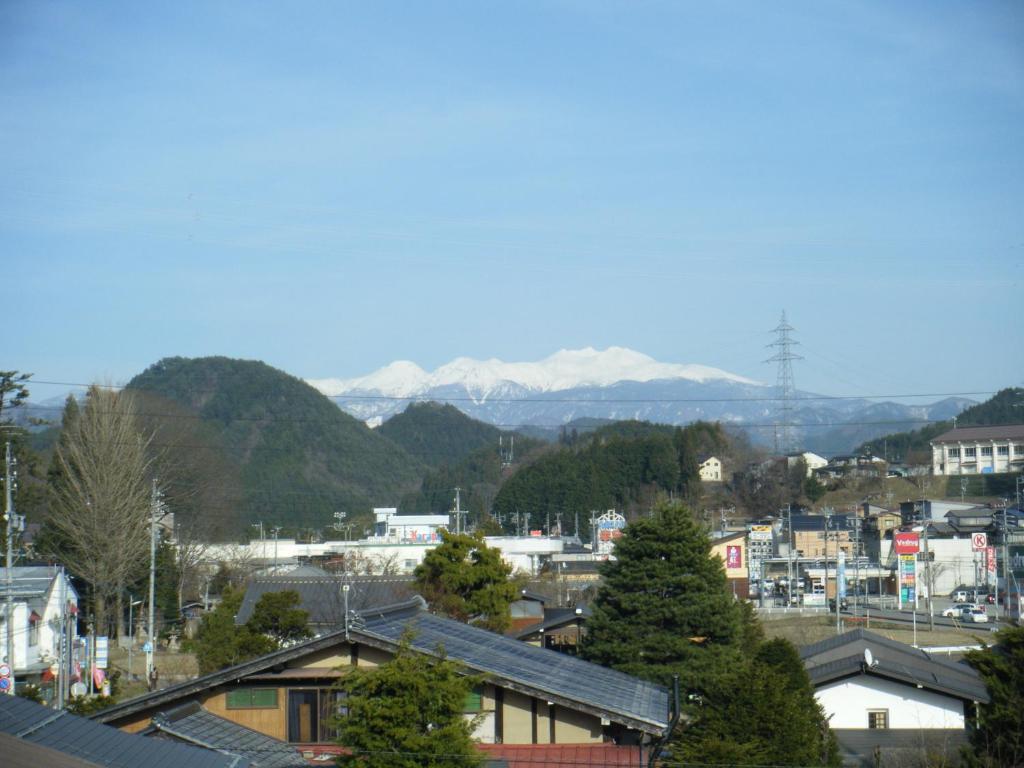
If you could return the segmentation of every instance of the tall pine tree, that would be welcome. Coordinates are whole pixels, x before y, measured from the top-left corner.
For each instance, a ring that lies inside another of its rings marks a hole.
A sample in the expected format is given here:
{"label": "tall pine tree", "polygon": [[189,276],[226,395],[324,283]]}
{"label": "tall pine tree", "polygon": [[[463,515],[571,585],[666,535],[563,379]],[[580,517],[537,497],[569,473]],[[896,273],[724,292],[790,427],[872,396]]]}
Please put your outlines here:
{"label": "tall pine tree", "polygon": [[639,519],[626,527],[615,549],[616,560],[608,562],[602,569],[603,583],[596,598],[581,653],[587,660],[666,685],[678,673],[684,691],[699,693],[737,656],[744,634],[739,606],[728,590],[722,561],[710,555],[710,539],[685,507],[676,503],[659,505],[652,517]]}

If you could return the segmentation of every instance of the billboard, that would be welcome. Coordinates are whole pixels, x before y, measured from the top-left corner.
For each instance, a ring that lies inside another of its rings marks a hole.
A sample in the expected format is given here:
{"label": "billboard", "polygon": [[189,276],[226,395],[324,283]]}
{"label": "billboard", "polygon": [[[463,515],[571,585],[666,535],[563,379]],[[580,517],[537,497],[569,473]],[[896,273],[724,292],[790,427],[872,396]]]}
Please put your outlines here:
{"label": "billboard", "polygon": [[916,558],[915,554],[899,554],[899,585],[900,589],[899,598],[900,607],[907,604],[914,604],[916,600]]}
{"label": "billboard", "polygon": [[897,554],[902,556],[916,554],[919,550],[920,543],[918,534],[914,532],[898,532],[894,532],[894,549]]}
{"label": "billboard", "polygon": [[751,525],[749,531],[749,538],[752,542],[756,540],[763,541],[771,541],[773,537],[773,531],[771,525]]}
{"label": "billboard", "polygon": [[728,545],[726,548],[726,566],[730,569],[738,569],[742,567],[742,550],[741,546],[735,545]]}

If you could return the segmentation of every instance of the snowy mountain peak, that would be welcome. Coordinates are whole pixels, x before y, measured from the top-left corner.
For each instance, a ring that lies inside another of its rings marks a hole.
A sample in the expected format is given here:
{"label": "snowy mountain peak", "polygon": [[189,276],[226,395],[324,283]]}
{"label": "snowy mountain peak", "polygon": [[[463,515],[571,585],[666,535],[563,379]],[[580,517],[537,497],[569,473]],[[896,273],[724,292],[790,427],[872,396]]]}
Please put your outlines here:
{"label": "snowy mountain peak", "polygon": [[466,357],[459,357],[429,373],[410,361],[396,361],[366,376],[352,379],[329,379],[309,380],[310,384],[329,396],[371,392],[390,397],[409,397],[423,394],[437,388],[459,386],[475,397],[484,398],[496,392],[507,392],[510,387],[524,389],[530,392],[556,392],[580,387],[607,386],[626,381],[639,382],[668,379],[681,379],[697,382],[716,380],[754,385],[758,382],[712,367],[694,364],[661,363],[642,353],[624,347],[610,347],[602,351],[588,347],[580,350],[561,350],[540,361],[506,363],[498,359],[478,360]]}

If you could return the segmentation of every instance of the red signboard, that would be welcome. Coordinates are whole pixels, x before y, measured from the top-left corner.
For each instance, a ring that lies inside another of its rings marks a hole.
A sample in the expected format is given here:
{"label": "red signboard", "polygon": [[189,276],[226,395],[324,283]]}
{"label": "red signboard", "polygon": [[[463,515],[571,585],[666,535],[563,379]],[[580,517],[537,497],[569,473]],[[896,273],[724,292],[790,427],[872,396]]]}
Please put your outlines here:
{"label": "red signboard", "polygon": [[917,533],[913,532],[894,532],[894,546],[897,554],[916,554],[919,550],[919,537]]}
{"label": "red signboard", "polygon": [[726,564],[728,568],[733,569],[742,568],[742,552],[740,546],[729,545],[726,548],[727,555]]}
{"label": "red signboard", "polygon": [[996,551],[994,546],[988,546],[986,551],[987,557],[987,571],[991,574],[995,574],[997,568]]}

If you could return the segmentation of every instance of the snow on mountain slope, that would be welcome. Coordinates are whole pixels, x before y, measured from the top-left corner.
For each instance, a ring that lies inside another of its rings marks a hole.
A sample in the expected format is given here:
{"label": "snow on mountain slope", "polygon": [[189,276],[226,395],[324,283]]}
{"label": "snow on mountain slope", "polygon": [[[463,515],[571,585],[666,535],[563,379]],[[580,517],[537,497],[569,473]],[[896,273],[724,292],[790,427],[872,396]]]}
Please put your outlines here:
{"label": "snow on mountain slope", "polygon": [[366,376],[352,379],[329,379],[309,380],[310,384],[329,396],[369,392],[391,397],[407,397],[421,394],[443,387],[460,387],[477,399],[498,395],[506,396],[519,387],[526,391],[522,394],[561,391],[583,387],[603,387],[626,381],[645,382],[657,380],[680,379],[694,382],[723,381],[754,385],[758,382],[712,367],[694,364],[661,363],[642,353],[618,346],[599,351],[589,347],[581,350],[561,350],[538,362],[506,363],[495,358],[484,360],[460,357],[428,373],[414,363],[406,361],[394,362]]}

